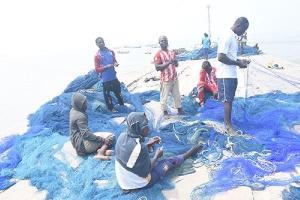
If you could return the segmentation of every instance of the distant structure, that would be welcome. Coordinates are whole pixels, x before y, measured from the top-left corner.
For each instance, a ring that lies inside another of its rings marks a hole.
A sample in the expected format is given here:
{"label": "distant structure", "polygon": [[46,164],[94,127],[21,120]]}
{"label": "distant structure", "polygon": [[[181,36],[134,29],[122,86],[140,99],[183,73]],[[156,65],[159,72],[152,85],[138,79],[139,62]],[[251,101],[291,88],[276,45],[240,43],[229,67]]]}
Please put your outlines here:
{"label": "distant structure", "polygon": [[206,5],[206,6],[208,10],[208,37],[211,38],[211,34],[210,23],[210,15],[209,8],[210,10],[210,5]]}

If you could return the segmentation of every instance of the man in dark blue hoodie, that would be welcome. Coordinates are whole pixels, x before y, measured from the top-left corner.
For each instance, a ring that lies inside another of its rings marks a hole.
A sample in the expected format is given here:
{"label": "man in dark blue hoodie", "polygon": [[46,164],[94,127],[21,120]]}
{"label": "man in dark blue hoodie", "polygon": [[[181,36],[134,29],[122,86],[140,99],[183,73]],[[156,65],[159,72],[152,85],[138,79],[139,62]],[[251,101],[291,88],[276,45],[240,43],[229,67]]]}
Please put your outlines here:
{"label": "man in dark blue hoodie", "polygon": [[169,157],[169,158],[159,161],[158,160],[163,154],[163,149],[158,147],[152,160],[150,159],[149,152],[153,151],[154,144],[161,144],[161,138],[157,136],[149,139],[148,143],[144,144],[145,137],[148,137],[150,133],[150,128],[145,113],[133,112],[128,115],[127,120],[127,131],[120,134],[115,147],[116,154],[115,169],[118,182],[124,193],[128,193],[132,190],[140,188],[148,188],[153,186],[157,182],[163,178],[169,170],[177,166],[180,166],[183,162],[186,159],[203,148],[203,145],[197,145],[193,147],[187,152],[181,155]]}

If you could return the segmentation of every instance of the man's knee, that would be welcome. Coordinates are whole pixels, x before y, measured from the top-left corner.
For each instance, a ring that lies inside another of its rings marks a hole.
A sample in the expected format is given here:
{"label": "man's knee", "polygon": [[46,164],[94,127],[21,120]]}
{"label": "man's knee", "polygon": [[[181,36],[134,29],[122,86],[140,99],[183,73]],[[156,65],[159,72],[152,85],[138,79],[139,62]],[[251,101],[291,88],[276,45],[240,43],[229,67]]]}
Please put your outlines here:
{"label": "man's knee", "polygon": [[206,82],[200,81],[197,85],[198,89],[200,87],[204,87],[205,83]]}

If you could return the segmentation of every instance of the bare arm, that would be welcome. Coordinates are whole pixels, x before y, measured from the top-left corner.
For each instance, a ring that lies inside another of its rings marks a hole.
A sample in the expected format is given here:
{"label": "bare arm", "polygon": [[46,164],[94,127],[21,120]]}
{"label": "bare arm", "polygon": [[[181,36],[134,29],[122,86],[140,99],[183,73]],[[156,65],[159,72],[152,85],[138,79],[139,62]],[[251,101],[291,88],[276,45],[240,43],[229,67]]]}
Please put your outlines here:
{"label": "bare arm", "polygon": [[219,61],[225,64],[230,65],[236,65],[240,67],[241,68],[247,68],[247,63],[240,61],[242,60],[237,59],[236,61],[229,58],[226,54],[220,53],[218,55],[218,61]]}
{"label": "bare arm", "polygon": [[159,63],[155,64],[155,67],[157,71],[161,71],[168,67],[172,62],[172,60],[167,61],[169,62],[163,63],[165,64]]}

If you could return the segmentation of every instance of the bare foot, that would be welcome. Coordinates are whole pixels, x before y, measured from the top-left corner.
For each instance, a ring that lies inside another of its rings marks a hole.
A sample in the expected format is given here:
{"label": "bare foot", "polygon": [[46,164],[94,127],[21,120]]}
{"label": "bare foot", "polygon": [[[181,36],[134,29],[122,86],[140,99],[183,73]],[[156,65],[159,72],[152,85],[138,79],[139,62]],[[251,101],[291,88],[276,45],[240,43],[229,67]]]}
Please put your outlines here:
{"label": "bare foot", "polygon": [[105,152],[105,156],[109,156],[113,155],[114,151],[112,150],[106,150]]}
{"label": "bare foot", "polygon": [[189,114],[185,112],[182,108],[178,108],[178,115],[184,115]]}
{"label": "bare foot", "polygon": [[170,119],[170,116],[167,111],[164,111],[164,116],[162,116],[166,119]]}
{"label": "bare foot", "polygon": [[200,149],[201,151],[204,145],[203,143],[198,143],[198,144],[192,147],[189,151],[184,154],[182,154],[184,159],[184,160],[188,158],[192,155],[200,151]]}
{"label": "bare foot", "polygon": [[[110,156],[115,152],[112,150],[106,150],[105,152],[105,156]],[[98,149],[97,151],[97,155],[98,153],[100,156],[101,152],[100,154],[101,150],[102,149]]]}
{"label": "bare foot", "polygon": [[192,153],[191,154],[197,153],[198,152],[203,149],[204,144],[201,142],[199,143],[190,149],[190,150]]}
{"label": "bare foot", "polygon": [[230,136],[235,137],[239,137],[238,133],[231,127],[228,127],[227,130]]}
{"label": "bare foot", "polygon": [[178,115],[187,115],[188,113],[182,110],[183,111],[178,111]]}
{"label": "bare foot", "polygon": [[111,158],[107,156],[100,154],[98,154],[94,156],[95,159],[99,159],[108,161],[112,159]]}
{"label": "bare foot", "polygon": [[111,112],[113,113],[117,113],[118,111],[114,108],[112,108]]}

